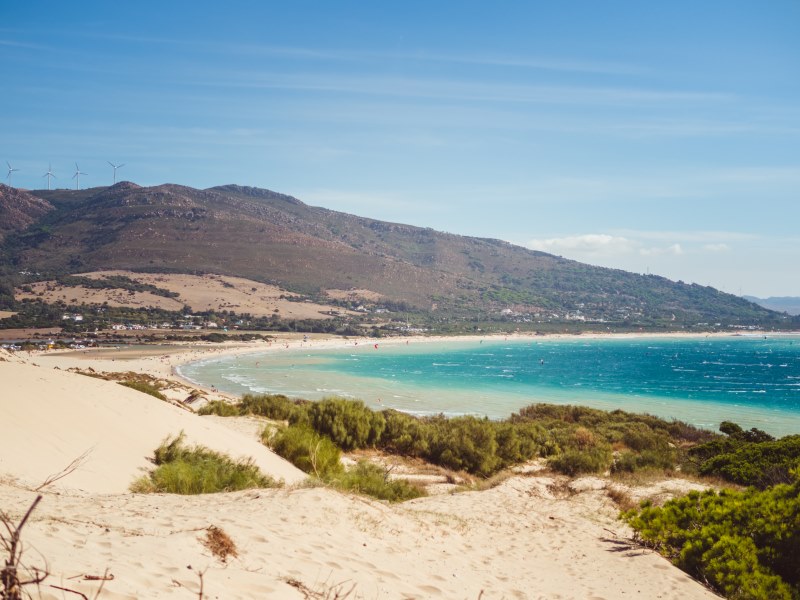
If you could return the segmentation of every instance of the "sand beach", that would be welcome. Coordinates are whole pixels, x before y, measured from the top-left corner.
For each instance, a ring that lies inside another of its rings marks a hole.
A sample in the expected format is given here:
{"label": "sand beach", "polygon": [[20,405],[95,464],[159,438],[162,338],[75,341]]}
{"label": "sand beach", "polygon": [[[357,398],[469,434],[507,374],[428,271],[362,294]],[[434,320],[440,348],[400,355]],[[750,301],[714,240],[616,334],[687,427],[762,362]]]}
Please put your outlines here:
{"label": "sand beach", "polygon": [[[0,406],[0,507],[13,523],[19,521],[38,494],[44,496],[23,531],[26,566],[46,568],[49,576],[32,595],[45,598],[93,597],[102,585],[101,598],[197,598],[201,583],[206,598],[540,598],[544,599],[713,598],[717,596],[652,552],[630,544],[630,531],[616,519],[618,508],[608,496],[609,481],[594,476],[571,480],[533,465],[488,490],[432,495],[396,505],[307,485],[305,475],[256,441],[258,423],[199,416],[180,405],[197,387],[175,376],[174,367],[184,362],[220,354],[342,344],[346,341],[311,337],[307,342],[300,337],[228,345],[188,344],[184,346],[33,353],[0,351],[0,380],[4,384]],[[265,473],[286,483],[282,488],[196,496],[131,494],[127,487],[150,466],[147,458],[164,437],[184,431],[189,441],[239,457],[251,457]],[[100,373],[133,372],[171,381],[168,403],[108,381],[68,371],[76,368]],[[235,543],[239,555],[221,561],[203,542],[211,526],[222,529]],[[655,493],[674,494],[698,485],[676,480],[629,491],[634,497]],[[46,480],[79,459],[74,470],[41,488]],[[205,390],[207,398],[223,397],[217,391]]]}

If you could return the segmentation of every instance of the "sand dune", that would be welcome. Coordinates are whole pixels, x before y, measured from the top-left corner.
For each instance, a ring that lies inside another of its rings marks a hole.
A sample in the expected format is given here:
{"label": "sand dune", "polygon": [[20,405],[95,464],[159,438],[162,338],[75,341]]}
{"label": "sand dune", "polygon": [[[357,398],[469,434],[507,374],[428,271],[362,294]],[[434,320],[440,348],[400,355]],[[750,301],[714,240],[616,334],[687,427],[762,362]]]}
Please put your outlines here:
{"label": "sand dune", "polygon": [[141,393],[110,382],[63,371],[6,361],[0,363],[3,399],[0,403],[0,470],[32,485],[40,483],[50,475],[59,472],[74,459],[89,451],[87,458],[76,471],[55,485],[99,493],[124,493],[134,479],[151,465],[146,459],[165,437],[184,431],[189,443],[199,443],[237,458],[250,456],[265,473],[292,484],[304,478],[304,474],[254,440],[242,436],[223,426]]}
{"label": "sand dune", "polygon": [[[630,546],[626,540],[630,532],[615,519],[617,511],[605,494],[603,479],[589,478],[573,482],[544,472],[514,476],[492,490],[422,498],[399,505],[390,505],[321,488],[294,487],[200,496],[140,495],[125,492],[129,483],[148,464],[145,459],[164,436],[184,429],[191,440],[232,454],[253,456],[263,470],[294,483],[303,475],[256,443],[245,422],[238,431],[119,385],[51,368],[58,355],[31,359],[50,366],[37,366],[6,353],[0,365],[0,508],[18,522],[36,495],[24,484],[35,485],[89,447],[93,449],[85,465],[47,490],[23,533],[26,565],[47,567],[51,575],[40,589],[41,597],[56,600],[74,596],[51,585],[92,596],[100,583],[85,578],[111,573],[114,580],[105,582],[100,599],[197,598],[202,571],[205,598],[334,598],[389,599],[431,598],[486,599],[708,599],[717,597],[654,553]],[[202,542],[211,525],[222,529],[236,544],[239,555],[222,562]],[[163,362],[153,359],[152,364],[163,370]]]}

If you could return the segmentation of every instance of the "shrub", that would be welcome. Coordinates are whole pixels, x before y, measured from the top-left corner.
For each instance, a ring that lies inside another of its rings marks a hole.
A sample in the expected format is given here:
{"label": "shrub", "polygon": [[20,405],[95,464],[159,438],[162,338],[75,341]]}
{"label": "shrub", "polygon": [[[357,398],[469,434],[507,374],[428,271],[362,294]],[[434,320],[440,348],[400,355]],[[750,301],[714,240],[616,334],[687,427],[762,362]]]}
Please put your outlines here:
{"label": "shrub", "polygon": [[154,452],[153,462],[158,466],[149,475],[141,477],[131,485],[131,491],[138,493],[160,493],[197,494],[239,490],[253,488],[276,487],[276,481],[262,474],[251,459],[235,461],[229,457],[201,446],[187,447],[184,443],[184,433],[171,439],[167,438]]}
{"label": "shrub", "polygon": [[574,476],[583,473],[601,473],[605,471],[610,467],[612,455],[609,447],[605,445],[600,445],[583,450],[575,448],[569,448],[550,459],[549,463],[550,467],[557,471],[570,476]]}
{"label": "shrub", "polygon": [[497,454],[497,443],[494,423],[485,418],[478,418],[473,416],[457,417],[449,419],[441,416],[430,420],[431,434],[429,458],[435,463],[454,470],[463,470],[473,474],[488,476],[500,469],[501,461]]}
{"label": "shrub", "polygon": [[428,455],[430,434],[425,422],[413,416],[394,410],[386,410],[382,412],[385,423],[385,428],[379,440],[379,447],[391,453],[407,456],[422,457]]}
{"label": "shrub", "polygon": [[646,450],[639,452],[622,452],[615,458],[611,467],[611,473],[628,472],[634,472],[646,469],[661,469],[665,470],[672,469],[675,464],[674,458],[671,452],[662,452],[651,450]]}
{"label": "shrub", "polygon": [[220,400],[214,400],[209,402],[198,410],[198,415],[215,415],[224,417],[241,416],[241,412],[240,405]]}
{"label": "shrub", "polygon": [[262,436],[262,441],[278,454],[305,472],[314,475],[320,479],[327,480],[341,472],[343,468],[340,461],[341,455],[339,448],[328,438],[319,434],[306,425],[291,425],[272,433],[266,428]]}
{"label": "shrub", "polygon": [[762,489],[777,483],[787,483],[791,481],[791,470],[800,463],[800,435],[783,437],[779,440],[750,443],[737,447],[732,451],[714,456],[705,461],[700,468],[700,473],[706,475],[718,475],[732,482],[742,485],[758,487]]}
{"label": "shrub", "polygon": [[307,401],[290,399],[283,395],[248,395],[243,396],[239,404],[240,414],[250,414],[262,416],[274,420],[283,420],[294,423],[307,421],[307,410],[310,405]]}
{"label": "shrub", "polygon": [[624,513],[623,518],[634,529],[637,539],[656,549],[694,577],[706,581],[716,590],[729,598],[740,600],[791,599],[800,597],[800,475],[800,471],[794,471],[794,484],[781,484],[764,491],[751,488],[743,492],[724,490],[718,493],[712,490],[691,493],[686,496],[667,502],[661,509],[645,503],[641,508]]}
{"label": "shrub", "polygon": [[424,491],[405,480],[400,479],[396,480],[389,479],[387,471],[378,465],[365,461],[360,461],[357,465],[332,481],[333,485],[338,489],[360,493],[391,502],[399,502],[419,497],[424,495]]}
{"label": "shrub", "polygon": [[161,400],[167,400],[167,398],[161,393],[157,387],[151,384],[144,382],[132,380],[117,382],[121,385],[155,397]]}
{"label": "shrub", "polygon": [[360,401],[354,401],[337,398],[329,398],[310,404],[308,411],[309,421],[315,430],[327,436],[344,450],[350,450],[377,445],[386,425],[384,416],[380,413],[373,412]]}

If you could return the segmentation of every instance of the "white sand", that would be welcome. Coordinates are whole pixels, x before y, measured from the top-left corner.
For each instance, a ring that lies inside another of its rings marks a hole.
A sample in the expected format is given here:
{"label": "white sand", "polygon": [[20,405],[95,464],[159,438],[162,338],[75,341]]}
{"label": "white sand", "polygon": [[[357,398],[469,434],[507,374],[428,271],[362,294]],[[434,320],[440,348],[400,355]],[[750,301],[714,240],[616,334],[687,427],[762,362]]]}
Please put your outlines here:
{"label": "white sand", "polygon": [[[627,529],[615,520],[616,510],[602,491],[603,480],[587,479],[572,485],[581,492],[563,498],[552,484],[564,481],[549,475],[513,477],[492,490],[423,498],[399,505],[389,505],[320,488],[264,490],[191,497],[129,494],[126,486],[148,464],[145,459],[165,436],[183,429],[191,440],[237,455],[251,455],[266,472],[296,482],[299,473],[252,440],[252,431],[237,431],[118,385],[51,368],[60,360],[62,369],[79,356],[52,355],[31,358],[42,366],[21,363],[19,357],[0,362],[0,476],[8,475],[0,487],[0,508],[19,521],[36,495],[28,489],[87,449],[94,448],[86,464],[49,489],[23,532],[27,565],[47,565],[51,575],[41,589],[43,598],[79,597],[47,586],[57,585],[92,596],[98,584],[82,577],[113,573],[99,598],[197,598],[199,570],[204,572],[204,598],[305,598],[298,585],[321,593],[333,587],[343,592],[354,588],[350,598],[406,598],[689,599],[717,597],[655,554],[624,545]],[[206,527],[220,526],[238,546],[239,556],[223,563],[201,544]],[[162,372],[171,368],[162,356],[125,361],[125,367],[157,366]],[[87,360],[96,369],[112,361]]]}

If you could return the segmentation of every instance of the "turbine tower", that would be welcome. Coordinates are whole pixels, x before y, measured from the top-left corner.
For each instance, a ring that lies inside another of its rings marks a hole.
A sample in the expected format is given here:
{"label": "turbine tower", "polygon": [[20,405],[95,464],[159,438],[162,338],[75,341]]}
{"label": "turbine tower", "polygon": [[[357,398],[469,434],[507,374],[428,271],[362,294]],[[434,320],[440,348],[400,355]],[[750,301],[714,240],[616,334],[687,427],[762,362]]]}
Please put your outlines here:
{"label": "turbine tower", "polygon": [[52,172],[52,168],[50,164],[49,165],[48,170],[46,174],[43,175],[43,177],[47,177],[48,179],[48,190],[52,189],[51,188],[51,178],[56,178],[56,177]]}
{"label": "turbine tower", "polygon": [[106,162],[113,167],[113,179],[114,185],[116,182],[116,170],[126,165],[122,164],[116,165],[115,164],[108,161]]}
{"label": "turbine tower", "polygon": [[19,171],[19,169],[15,168],[12,167],[8,161],[6,161],[8,168],[7,180],[8,180],[10,186],[10,178],[12,173],[16,171]]}
{"label": "turbine tower", "polygon": [[87,173],[81,172],[76,162],[75,164],[76,168],[76,172],[73,176],[74,179],[76,179],[76,190],[79,190],[79,179],[80,175],[88,175]]}

